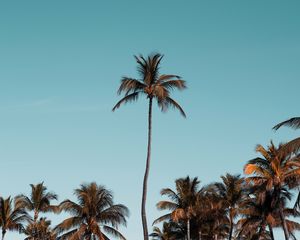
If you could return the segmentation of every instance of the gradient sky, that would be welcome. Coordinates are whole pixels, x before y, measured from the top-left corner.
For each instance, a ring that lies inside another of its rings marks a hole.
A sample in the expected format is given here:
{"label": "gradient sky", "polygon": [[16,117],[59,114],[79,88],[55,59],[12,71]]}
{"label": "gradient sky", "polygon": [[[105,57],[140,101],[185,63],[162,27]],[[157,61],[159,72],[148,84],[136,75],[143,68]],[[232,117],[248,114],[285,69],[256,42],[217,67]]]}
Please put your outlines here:
{"label": "gradient sky", "polygon": [[[247,160],[257,156],[254,150],[256,144],[267,145],[272,138],[277,143],[298,137],[300,132],[285,128],[275,132],[271,129],[275,124],[292,116],[299,116],[300,60],[300,1],[259,0],[243,1],[238,0],[184,1],[96,1],[60,0],[44,1],[32,0],[20,1],[0,1],[0,194],[5,197],[21,193],[28,194],[30,189],[29,184],[43,181],[48,188],[58,194],[60,201],[69,198],[74,199],[72,190],[84,182],[95,181],[114,191],[115,202],[127,204],[131,212],[127,228],[121,230],[129,240],[139,240],[142,236],[140,213],[141,190],[146,154],[147,114],[146,100],[142,99],[137,103],[124,106],[113,114],[110,110],[119,98],[116,93],[121,77],[125,75],[137,77],[134,54],[147,54],[158,51],[165,55],[160,72],[180,75],[187,81],[188,89],[173,95],[184,108],[188,119],[183,119],[179,113],[171,110],[166,114],[161,113],[155,107],[153,119],[153,150],[147,209],[149,223],[162,214],[154,206],[160,199],[159,190],[164,187],[174,187],[174,179],[188,175],[199,177],[203,184],[219,180],[220,175],[228,173],[242,173],[242,169]],[[18,234],[7,233],[7,240],[23,239]],[[57,224],[62,216],[52,216],[53,224]],[[280,230],[277,238],[284,238]]]}

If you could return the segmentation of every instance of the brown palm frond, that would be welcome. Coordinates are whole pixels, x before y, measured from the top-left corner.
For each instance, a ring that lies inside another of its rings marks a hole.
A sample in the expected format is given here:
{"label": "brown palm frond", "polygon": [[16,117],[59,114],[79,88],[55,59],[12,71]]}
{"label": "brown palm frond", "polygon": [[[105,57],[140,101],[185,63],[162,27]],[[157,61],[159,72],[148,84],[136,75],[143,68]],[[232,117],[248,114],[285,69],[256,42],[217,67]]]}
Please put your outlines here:
{"label": "brown palm frond", "polygon": [[167,213],[169,214],[166,214],[160,217],[155,220],[154,221],[152,225],[159,223],[164,221],[172,219],[171,218],[171,213]]}
{"label": "brown palm frond", "polygon": [[119,88],[117,93],[120,94],[123,92],[125,92],[125,95],[127,95],[131,92],[135,92],[139,90],[143,90],[146,86],[145,84],[136,79],[125,77],[123,77],[121,81],[121,84]]}
{"label": "brown palm frond", "polygon": [[278,130],[280,127],[285,126],[286,126],[296,129],[300,128],[300,117],[293,117],[295,118],[291,118],[278,124],[273,127],[274,130]]}
{"label": "brown palm frond", "polygon": [[178,109],[182,116],[186,118],[186,115],[184,111],[181,107],[176,101],[169,97],[167,97],[161,101],[158,101],[158,105],[161,107],[162,111],[164,111],[170,107],[170,106],[174,108]]}
{"label": "brown palm frond", "polygon": [[133,93],[128,95],[124,97],[118,102],[117,103],[113,108],[112,111],[114,111],[122,105],[120,104],[124,104],[128,102],[136,101],[138,99],[140,92],[135,92]]}
{"label": "brown palm frond", "polygon": [[79,217],[70,217],[64,220],[54,228],[54,231],[58,234],[59,234],[67,230],[77,227],[79,227],[82,222],[82,219]]}
{"label": "brown palm frond", "polygon": [[126,238],[117,230],[109,226],[105,225],[104,224],[103,228],[106,232],[114,237],[122,240],[126,240]]}
{"label": "brown palm frond", "polygon": [[176,79],[180,79],[181,77],[177,75],[165,74],[161,74],[163,75],[160,75],[157,81],[159,83],[164,83],[162,82],[172,80]]}
{"label": "brown palm frond", "polygon": [[279,150],[281,155],[282,156],[286,156],[292,154],[297,154],[299,152],[300,148],[300,138],[295,138],[297,139],[291,140],[292,141],[286,143],[281,146]]}
{"label": "brown palm frond", "polygon": [[172,200],[176,202],[180,202],[178,201],[180,200],[178,196],[172,189],[168,188],[163,188],[165,189],[162,189],[160,193],[162,196],[165,195],[171,199]]}
{"label": "brown palm frond", "polygon": [[186,87],[186,82],[183,80],[179,79],[177,80],[172,80],[166,81],[160,84],[163,87],[167,89],[172,90],[176,88],[176,89],[181,90],[183,90],[188,87]]}
{"label": "brown palm frond", "polygon": [[173,202],[167,201],[160,201],[160,202],[156,204],[157,208],[160,210],[166,210],[168,209],[173,211],[174,210],[178,208],[179,206],[178,204]]}

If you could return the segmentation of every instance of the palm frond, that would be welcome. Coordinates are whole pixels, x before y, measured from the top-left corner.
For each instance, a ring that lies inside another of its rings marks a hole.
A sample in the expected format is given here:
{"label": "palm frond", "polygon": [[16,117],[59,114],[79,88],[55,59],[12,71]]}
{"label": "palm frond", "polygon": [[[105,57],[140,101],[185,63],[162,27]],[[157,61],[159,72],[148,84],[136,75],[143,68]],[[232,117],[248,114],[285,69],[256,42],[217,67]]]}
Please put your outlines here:
{"label": "palm frond", "polygon": [[129,94],[131,92],[135,92],[141,90],[143,90],[146,86],[145,84],[136,79],[125,77],[123,77],[121,81],[121,84],[118,90],[118,94],[122,94],[120,93],[125,92],[125,96]]}
{"label": "palm frond", "polygon": [[171,218],[171,213],[167,213],[169,214],[166,214],[160,217],[155,220],[154,221],[152,225],[159,223],[164,221],[172,219]]}
{"label": "palm frond", "polygon": [[139,95],[142,92],[135,92],[133,93],[128,95],[124,97],[118,102],[117,103],[113,108],[112,111],[114,111],[122,105],[120,104],[124,104],[128,102],[136,101],[138,99]]}
{"label": "palm frond", "polygon": [[183,109],[182,108],[176,101],[169,97],[167,97],[161,100],[159,98],[157,102],[162,111],[166,111],[169,107],[171,107],[175,108],[179,110],[182,116],[186,118],[186,115]]}
{"label": "palm frond", "polygon": [[117,230],[109,226],[105,225],[103,226],[103,230],[114,237],[122,240],[126,240],[126,238]]}
{"label": "palm frond", "polygon": [[186,82],[183,80],[180,79],[176,80],[172,80],[166,81],[160,84],[163,87],[169,90],[172,90],[176,88],[176,89],[180,90],[184,90],[186,87]]}
{"label": "palm frond", "polygon": [[280,127],[285,126],[286,126],[296,129],[300,128],[300,117],[296,117],[289,119],[278,124],[273,127],[274,130],[278,130]]}

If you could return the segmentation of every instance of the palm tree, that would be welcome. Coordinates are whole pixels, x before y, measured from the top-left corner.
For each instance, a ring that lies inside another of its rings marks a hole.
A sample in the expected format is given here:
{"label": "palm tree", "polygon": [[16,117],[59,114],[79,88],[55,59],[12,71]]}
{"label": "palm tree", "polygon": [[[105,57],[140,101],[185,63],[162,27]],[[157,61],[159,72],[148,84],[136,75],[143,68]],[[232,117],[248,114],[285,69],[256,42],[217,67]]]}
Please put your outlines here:
{"label": "palm tree", "polygon": [[143,183],[143,189],[141,209],[141,213],[143,228],[144,240],[148,240],[148,232],[146,212],[147,185],[150,166],[151,148],[152,124],[152,108],[153,100],[156,99],[158,105],[164,113],[169,107],[177,108],[183,116],[186,116],[180,105],[170,97],[170,91],[176,89],[182,90],[186,88],[185,81],[180,78],[179,76],[175,75],[164,74],[160,75],[159,72],[160,63],[163,57],[161,54],[154,54],[145,58],[142,56],[135,56],[138,66],[138,72],[141,79],[137,79],[128,77],[123,77],[118,92],[118,94],[124,93],[125,96],[111,109],[114,111],[122,105],[128,102],[136,101],[140,95],[146,95],[149,104],[148,109],[148,142],[146,166]]}
{"label": "palm tree", "polygon": [[211,186],[216,193],[216,194],[220,196],[222,203],[223,208],[225,208],[228,212],[228,217],[230,226],[229,228],[229,232],[228,239],[231,240],[232,238],[234,226],[234,218],[238,215],[238,211],[239,205],[243,200],[245,191],[243,187],[244,179],[239,176],[241,175],[232,175],[227,173],[225,176],[221,176],[221,179],[224,181],[215,183]]}
{"label": "palm tree", "polygon": [[2,240],[3,240],[7,231],[17,231],[21,233],[23,230],[23,222],[29,220],[29,217],[26,212],[19,200],[15,198],[14,202],[13,204],[13,200],[10,196],[6,199],[0,197],[0,226],[2,230]]}
{"label": "palm tree", "polygon": [[78,200],[78,203],[68,200],[63,201],[60,205],[61,210],[70,213],[72,216],[66,219],[55,227],[55,233],[60,234],[65,233],[58,239],[87,239],[110,240],[104,232],[105,232],[114,236],[120,239],[125,240],[125,238],[118,230],[119,225],[126,225],[126,218],[128,215],[128,211],[127,207],[121,204],[113,204],[113,197],[111,192],[102,186],[98,185],[94,182],[87,184],[82,184],[74,193]]}
{"label": "palm tree", "polygon": [[26,227],[23,233],[28,236],[23,240],[56,240],[56,235],[52,229],[50,228],[51,222],[51,221],[43,217],[44,218],[40,218],[37,222],[30,221],[28,225]]}
{"label": "palm tree", "polygon": [[291,187],[295,187],[295,179],[299,179],[299,167],[295,163],[295,159],[292,154],[285,151],[285,145],[280,145],[277,149],[271,141],[271,145],[266,150],[263,146],[259,145],[256,147],[256,151],[260,153],[264,157],[262,158],[258,157],[251,160],[246,164],[244,170],[245,174],[252,175],[246,178],[247,182],[252,184],[257,187],[266,191],[268,195],[272,196],[272,207],[278,209],[281,222],[283,230],[284,230],[285,238],[287,240],[289,239],[289,235],[287,226],[284,214],[285,203],[289,198],[289,191],[288,191]]}
{"label": "palm tree", "polygon": [[185,235],[183,229],[176,223],[172,221],[168,221],[170,222],[165,222],[164,221],[163,226],[161,231],[158,227],[154,227],[153,230],[153,234],[152,232],[149,236],[153,238],[153,240],[184,240]]}
{"label": "palm tree", "polygon": [[[254,185],[250,192],[249,197],[243,201],[240,205],[240,209],[239,211],[242,217],[238,222],[240,229],[239,236],[250,233],[256,233],[257,238],[262,239],[267,235],[271,240],[275,240],[274,236],[273,229],[279,227],[282,225],[278,209],[273,207],[273,197],[269,191],[265,191],[261,189],[258,190]],[[293,235],[294,230],[299,230],[300,224],[294,221],[286,219],[287,228],[289,235]],[[299,216],[299,213],[293,209],[285,208],[283,211],[285,218],[290,216],[295,217]],[[287,195],[287,199],[291,197],[289,192],[285,192]],[[269,231],[265,230],[268,226]]]}
{"label": "palm tree", "polygon": [[30,197],[28,197],[22,194],[23,195],[16,196],[19,200],[27,210],[32,211],[34,212],[34,216],[33,218],[34,222],[37,222],[39,215],[40,212],[46,213],[47,212],[56,212],[58,211],[58,207],[54,205],[50,205],[52,200],[57,200],[57,196],[55,193],[49,192],[48,193],[47,189],[42,182],[35,185],[31,184],[30,183],[31,189],[31,193]]}
{"label": "palm tree", "polygon": [[194,239],[197,235],[199,240],[204,239],[224,239],[228,236],[229,228],[229,220],[227,214],[227,210],[222,197],[216,192],[216,188],[211,186],[214,185],[209,185],[201,190],[197,195],[196,205],[193,208],[193,216],[192,223],[194,223],[195,227],[198,231],[196,234],[194,232]]}
{"label": "palm tree", "polygon": [[192,179],[188,176],[185,178],[180,178],[175,181],[176,187],[176,192],[169,188],[161,189],[161,195],[165,195],[169,197],[170,201],[166,200],[160,201],[157,205],[158,210],[171,210],[171,212],[156,219],[153,224],[155,224],[167,220],[172,220],[176,222],[182,220],[186,222],[187,230],[187,240],[190,240],[190,221],[193,216],[198,194],[202,191],[198,189],[199,182],[200,183],[196,177]]}

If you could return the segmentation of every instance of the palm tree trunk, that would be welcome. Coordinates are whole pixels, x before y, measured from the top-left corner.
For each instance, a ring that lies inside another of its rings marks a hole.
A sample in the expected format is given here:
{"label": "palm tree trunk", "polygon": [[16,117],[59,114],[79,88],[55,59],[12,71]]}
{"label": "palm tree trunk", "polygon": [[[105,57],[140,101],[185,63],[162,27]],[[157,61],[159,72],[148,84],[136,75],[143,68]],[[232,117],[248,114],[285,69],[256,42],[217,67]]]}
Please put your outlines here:
{"label": "palm tree trunk", "polygon": [[227,239],[231,240],[232,239],[233,227],[233,221],[231,213],[230,214],[230,225],[229,238]]}
{"label": "palm tree trunk", "polygon": [[271,225],[269,223],[268,226],[270,234],[271,240],[276,240],[274,238],[273,229]]}
{"label": "palm tree trunk", "polygon": [[2,240],[4,240],[4,239],[6,232],[5,230],[2,230]]}
{"label": "palm tree trunk", "polygon": [[149,99],[149,103],[148,122],[148,140],[147,155],[146,166],[143,183],[143,189],[142,202],[141,211],[143,230],[144,236],[144,240],[148,240],[149,238],[147,224],[146,211],[145,206],[146,208],[147,190],[147,186],[149,171],[150,167],[151,147],[151,141],[152,121],[152,97],[150,97]]}
{"label": "palm tree trunk", "polygon": [[258,235],[258,238],[259,240],[262,239],[262,235],[265,230],[265,223],[264,221],[261,225]]}
{"label": "palm tree trunk", "polygon": [[187,222],[187,240],[190,240],[190,220],[188,217]]}
{"label": "palm tree trunk", "polygon": [[289,235],[288,231],[287,226],[283,212],[283,208],[281,204],[280,206],[280,210],[279,208],[280,214],[280,216],[283,229],[285,237],[285,240],[288,240],[289,239]]}
{"label": "palm tree trunk", "polygon": [[34,223],[36,223],[38,218],[38,212],[35,208],[34,213]]}

